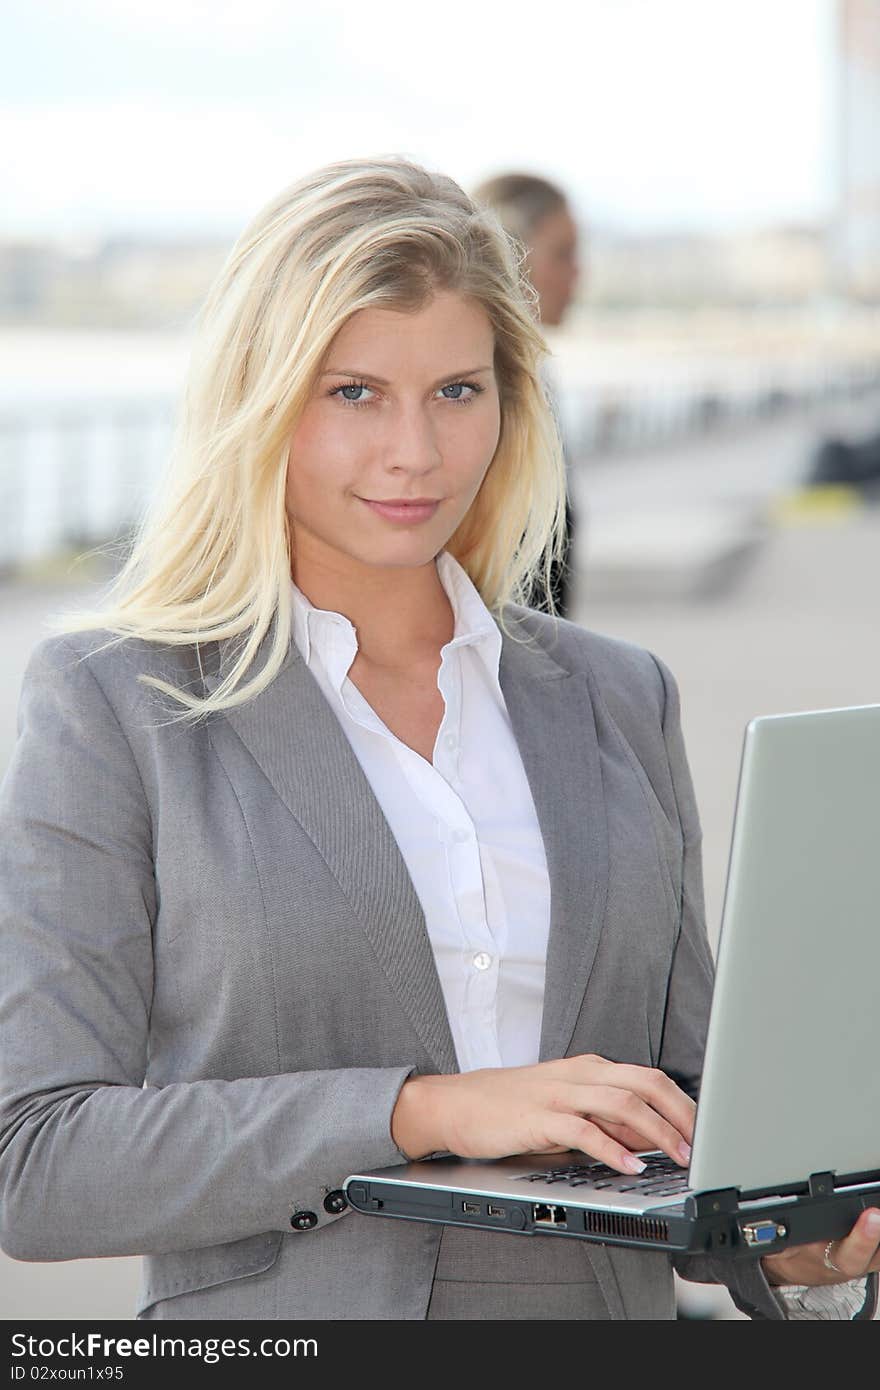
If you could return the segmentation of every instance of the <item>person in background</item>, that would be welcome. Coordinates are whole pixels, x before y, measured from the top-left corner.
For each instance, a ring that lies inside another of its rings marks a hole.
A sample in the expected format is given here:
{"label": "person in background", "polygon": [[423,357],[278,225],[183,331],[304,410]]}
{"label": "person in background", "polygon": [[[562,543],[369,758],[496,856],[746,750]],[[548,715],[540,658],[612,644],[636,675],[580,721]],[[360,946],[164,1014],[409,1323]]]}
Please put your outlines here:
{"label": "person in background", "polygon": [[[532,174],[508,172],[484,180],[471,192],[476,202],[493,209],[507,232],[523,244],[527,252],[524,269],[538,297],[541,325],[560,326],[573,297],[580,272],[578,257],[578,228],[563,191],[548,180]],[[576,524],[569,481],[566,502],[565,557],[554,562],[550,590],[553,605],[548,603],[546,589],[538,585],[532,597],[531,606],[564,617],[571,617],[572,588],[573,538]],[[561,430],[561,415],[555,401],[554,386],[545,366],[544,381]],[[570,473],[571,452],[562,440]]]}

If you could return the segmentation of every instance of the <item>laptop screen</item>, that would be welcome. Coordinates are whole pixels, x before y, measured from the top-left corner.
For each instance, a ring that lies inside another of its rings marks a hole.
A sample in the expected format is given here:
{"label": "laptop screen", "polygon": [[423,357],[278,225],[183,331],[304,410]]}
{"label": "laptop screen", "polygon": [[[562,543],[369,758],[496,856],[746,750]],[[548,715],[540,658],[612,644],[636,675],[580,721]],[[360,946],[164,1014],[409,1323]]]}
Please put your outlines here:
{"label": "laptop screen", "polygon": [[756,1193],[805,1180],[814,1172],[863,1173],[880,1169],[880,1040],[876,1005],[880,992],[880,704],[757,718],[746,729],[720,937],[716,978],[690,1170],[690,1186],[706,1190],[731,1186]]}

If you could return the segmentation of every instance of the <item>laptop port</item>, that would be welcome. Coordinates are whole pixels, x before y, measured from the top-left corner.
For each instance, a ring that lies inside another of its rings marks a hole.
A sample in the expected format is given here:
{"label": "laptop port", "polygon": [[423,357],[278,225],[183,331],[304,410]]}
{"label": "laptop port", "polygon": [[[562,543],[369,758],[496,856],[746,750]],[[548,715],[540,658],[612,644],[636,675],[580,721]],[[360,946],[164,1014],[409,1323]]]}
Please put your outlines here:
{"label": "laptop port", "polygon": [[533,1204],[533,1220],[536,1225],[553,1226],[562,1226],[566,1224],[567,1215],[565,1207],[549,1204]]}
{"label": "laptop port", "polygon": [[490,1204],[489,1204],[487,1208],[488,1215],[491,1217],[504,1218],[507,1214],[506,1208]]}
{"label": "laptop port", "polygon": [[473,1202],[463,1201],[462,1206],[463,1212],[469,1214],[481,1214],[481,1205]]}
{"label": "laptop port", "polygon": [[744,1224],[741,1228],[747,1245],[752,1246],[766,1245],[786,1235],[786,1227],[771,1220],[765,1220]]}

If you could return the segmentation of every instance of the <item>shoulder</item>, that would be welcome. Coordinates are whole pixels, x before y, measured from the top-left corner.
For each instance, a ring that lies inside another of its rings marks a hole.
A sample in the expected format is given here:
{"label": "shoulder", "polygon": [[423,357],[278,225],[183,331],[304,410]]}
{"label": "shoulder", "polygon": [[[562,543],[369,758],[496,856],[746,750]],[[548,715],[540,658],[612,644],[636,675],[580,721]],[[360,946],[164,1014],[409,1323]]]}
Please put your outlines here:
{"label": "shoulder", "polygon": [[521,605],[508,604],[504,613],[513,619],[512,627],[533,637],[543,653],[566,671],[581,673],[588,677],[596,695],[608,705],[612,712],[655,713],[663,722],[670,697],[677,699],[677,686],[672,673],[663,661],[647,648],[623,639],[596,631]]}
{"label": "shoulder", "polygon": [[91,703],[111,707],[123,723],[126,712],[143,712],[158,692],[140,677],[157,679],[178,687],[193,687],[201,682],[202,675],[198,653],[193,646],[149,642],[139,638],[120,636],[107,629],[90,629],[55,633],[40,639],[33,648],[26,667],[22,690],[24,696],[37,689],[50,693],[58,701],[75,699],[79,707]]}

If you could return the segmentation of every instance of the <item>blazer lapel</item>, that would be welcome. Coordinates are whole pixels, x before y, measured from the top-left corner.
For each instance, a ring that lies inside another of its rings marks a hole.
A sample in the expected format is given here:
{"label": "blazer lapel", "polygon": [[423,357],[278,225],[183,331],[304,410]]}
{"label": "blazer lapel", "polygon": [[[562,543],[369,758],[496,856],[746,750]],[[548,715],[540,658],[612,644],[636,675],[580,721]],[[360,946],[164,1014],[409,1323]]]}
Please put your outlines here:
{"label": "blazer lapel", "polygon": [[499,678],[532,794],[545,846],[551,889],[551,912],[539,1061],[565,1056],[572,1037],[604,921],[609,871],[608,831],[595,720],[588,677],[559,665],[535,640],[525,646],[502,631],[502,653]]}
{"label": "blazer lapel", "polygon": [[[447,1073],[458,1071],[454,1044],[422,908],[395,838],[358,760],[296,644],[291,640],[286,661],[278,675],[258,698],[223,713],[287,807],[317,846],[362,924],[383,970],[438,1072]],[[220,644],[220,664],[204,681],[208,689],[215,690],[231,661],[229,644]],[[274,622],[254,662],[259,667],[271,641]]]}

